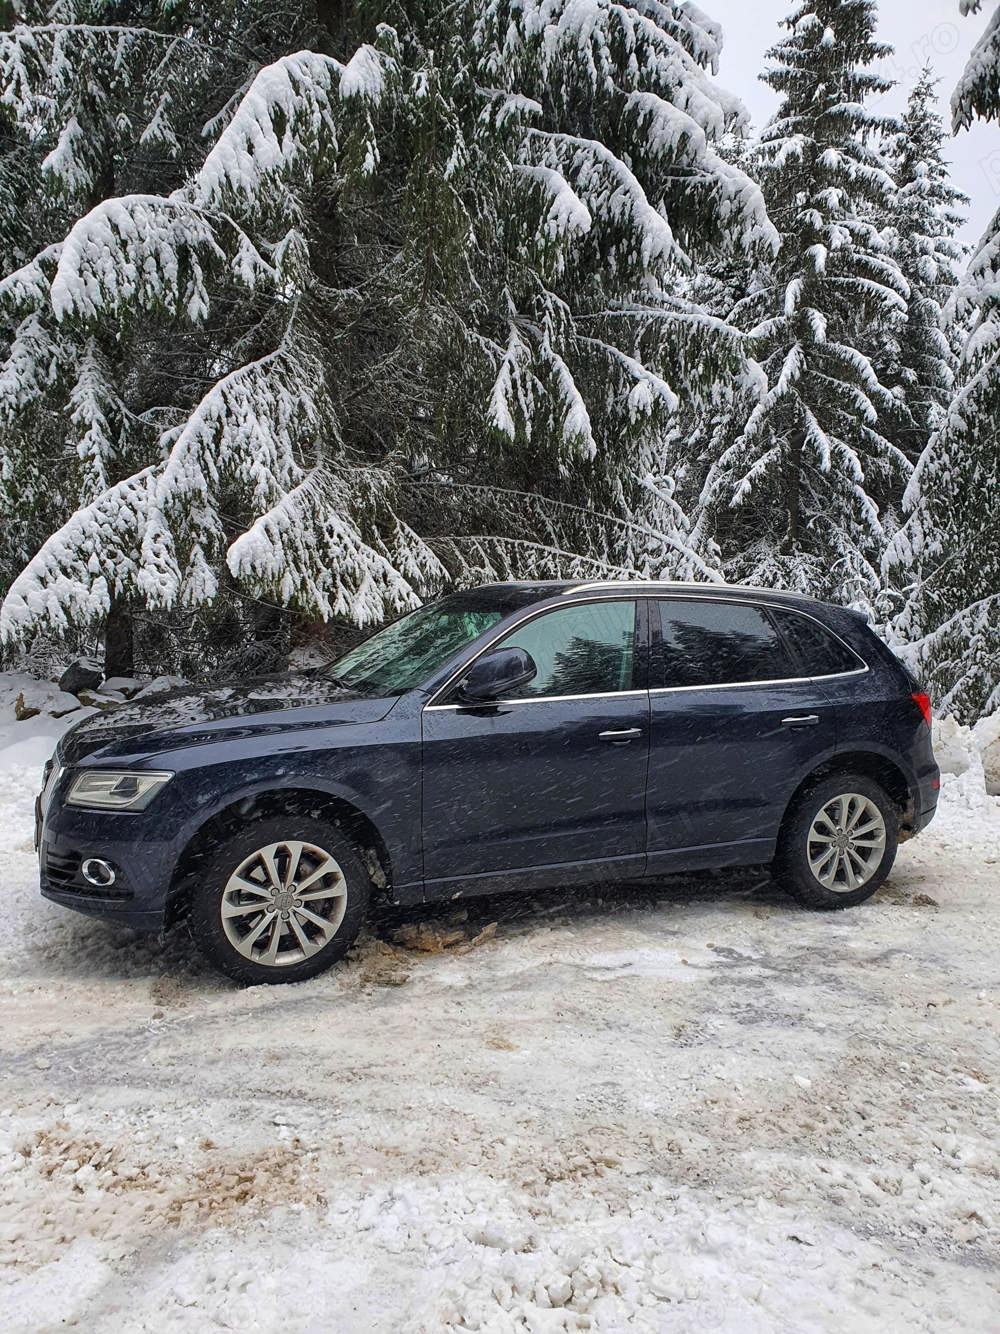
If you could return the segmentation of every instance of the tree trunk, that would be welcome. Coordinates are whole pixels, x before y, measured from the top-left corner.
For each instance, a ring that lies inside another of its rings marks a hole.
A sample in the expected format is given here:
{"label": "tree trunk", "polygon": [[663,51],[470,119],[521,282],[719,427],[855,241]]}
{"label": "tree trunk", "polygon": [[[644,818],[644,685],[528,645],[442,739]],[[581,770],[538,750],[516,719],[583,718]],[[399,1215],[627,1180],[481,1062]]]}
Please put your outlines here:
{"label": "tree trunk", "polygon": [[133,619],[130,605],[125,600],[113,599],[105,623],[105,661],[104,665],[105,677],[120,676],[130,677],[134,675]]}
{"label": "tree trunk", "polygon": [[796,433],[790,444],[785,466],[785,479],[787,518],[787,526],[785,540],[783,545],[785,554],[790,555],[797,549],[800,532],[800,492],[801,473],[804,444],[804,436],[800,433]]}
{"label": "tree trunk", "polygon": [[253,656],[255,660],[255,670],[263,674],[284,670],[287,666],[287,660],[290,643],[290,619],[281,608],[264,601],[256,601],[252,610]]}
{"label": "tree trunk", "polygon": [[321,45],[325,47],[327,54],[333,54],[339,51],[343,43],[346,29],[347,7],[344,0],[316,0],[316,15],[317,27],[321,36]]}

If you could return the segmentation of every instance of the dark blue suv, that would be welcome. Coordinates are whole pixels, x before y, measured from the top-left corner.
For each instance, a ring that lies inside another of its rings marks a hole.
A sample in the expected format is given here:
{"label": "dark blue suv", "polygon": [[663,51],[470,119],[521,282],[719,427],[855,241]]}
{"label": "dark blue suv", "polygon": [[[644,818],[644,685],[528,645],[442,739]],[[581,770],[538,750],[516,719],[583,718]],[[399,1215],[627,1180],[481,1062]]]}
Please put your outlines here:
{"label": "dark blue suv", "polygon": [[645,583],[511,583],[456,593],[401,618],[327,667],[281,678],[152,697],[85,720],[65,736],[50,764],[37,810],[42,893],[63,905],[142,928],[160,928],[185,915],[202,950],[222,969],[243,982],[292,982],[318,973],[343,955],[357,935],[373,893],[400,904],[546,886],[627,881],[695,868],[771,863],[790,894],[813,908],[843,908],[872,896],[890,871],[899,841],[920,831],[934,815],[940,776],[931,751],[930,700],[856,613],[793,595],[723,586]]}

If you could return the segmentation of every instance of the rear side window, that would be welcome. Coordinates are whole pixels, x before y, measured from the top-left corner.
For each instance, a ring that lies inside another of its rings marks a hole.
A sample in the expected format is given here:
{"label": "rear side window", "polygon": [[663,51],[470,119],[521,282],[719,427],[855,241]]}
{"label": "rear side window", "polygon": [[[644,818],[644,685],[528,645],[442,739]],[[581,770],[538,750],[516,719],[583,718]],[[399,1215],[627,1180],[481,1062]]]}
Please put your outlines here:
{"label": "rear side window", "polygon": [[794,655],[799,659],[799,669],[802,674],[810,676],[821,676],[849,672],[861,669],[865,664],[840,640],[816,621],[793,611],[780,610],[775,608],[771,612]]}
{"label": "rear side window", "polygon": [[720,601],[678,601],[660,601],[661,642],[654,651],[654,683],[666,688],[723,685],[786,679],[798,675],[780,636],[763,608]]}

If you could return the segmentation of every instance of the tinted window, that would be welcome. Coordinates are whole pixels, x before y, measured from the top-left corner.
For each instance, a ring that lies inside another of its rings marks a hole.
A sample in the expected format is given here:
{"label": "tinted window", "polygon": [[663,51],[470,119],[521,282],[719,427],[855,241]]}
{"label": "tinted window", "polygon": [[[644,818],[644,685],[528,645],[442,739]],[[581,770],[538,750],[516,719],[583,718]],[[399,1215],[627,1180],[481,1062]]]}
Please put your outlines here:
{"label": "tinted window", "polygon": [[515,699],[544,695],[578,695],[621,692],[632,689],[635,648],[635,603],[630,600],[569,606],[543,615],[512,632],[497,647],[520,647],[531,655],[538,669],[536,679],[513,694]]}
{"label": "tinted window", "polygon": [[850,649],[815,620],[791,611],[773,609],[772,613],[781,631],[799,661],[801,673],[812,676],[827,675],[857,670],[864,665]]}
{"label": "tinted window", "polygon": [[659,603],[663,639],[655,654],[656,672],[654,683],[667,687],[717,685],[789,678],[798,674],[765,610],[757,607],[724,602],[677,601]]}

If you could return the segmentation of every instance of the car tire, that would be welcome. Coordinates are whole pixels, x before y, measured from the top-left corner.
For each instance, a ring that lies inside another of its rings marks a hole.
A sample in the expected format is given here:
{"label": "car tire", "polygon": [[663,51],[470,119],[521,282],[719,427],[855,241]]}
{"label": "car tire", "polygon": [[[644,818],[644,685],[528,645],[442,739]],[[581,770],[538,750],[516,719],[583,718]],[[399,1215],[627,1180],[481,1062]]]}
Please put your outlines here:
{"label": "car tire", "polygon": [[356,848],[335,825],[297,814],[258,819],[214,847],[196,875],[190,902],[189,926],[197,947],[214,966],[244,985],[293,983],[314,977],[342,958],[356,939],[365,918],[371,890],[370,878]]}
{"label": "car tire", "polygon": [[894,863],[898,845],[899,810],[879,783],[857,773],[839,773],[819,780],[800,794],[787,814],[780,833],[774,868],[781,885],[799,902],[813,909],[836,910],[854,906],[868,900],[884,882]]}

